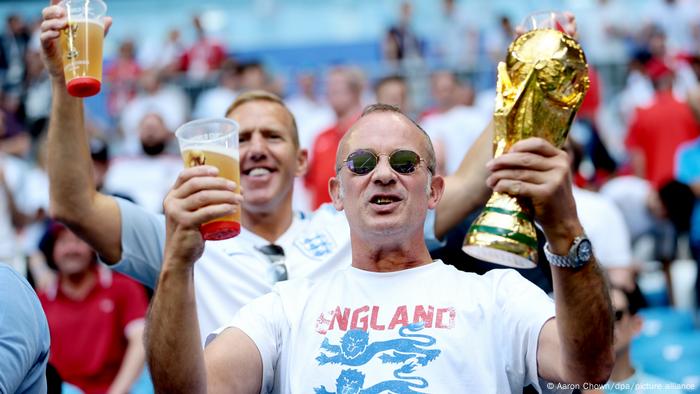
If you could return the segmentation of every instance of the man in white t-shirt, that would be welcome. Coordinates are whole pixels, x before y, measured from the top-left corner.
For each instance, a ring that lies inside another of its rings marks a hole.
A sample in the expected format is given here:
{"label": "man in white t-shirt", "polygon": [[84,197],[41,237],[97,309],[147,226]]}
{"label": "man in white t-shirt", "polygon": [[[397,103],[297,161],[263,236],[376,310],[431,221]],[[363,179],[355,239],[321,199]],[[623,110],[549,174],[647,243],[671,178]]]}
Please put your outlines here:
{"label": "man in white t-shirt", "polygon": [[[511,270],[494,270],[483,276],[461,272],[432,259],[422,238],[426,211],[436,208],[444,190],[444,178],[434,174],[435,154],[428,135],[395,107],[378,104],[368,107],[340,143],[336,163],[336,176],[328,182],[335,209],[345,211],[349,223],[352,249],[352,266],[315,280],[306,279],[281,283],[271,292],[242,308],[232,322],[209,337],[205,351],[200,348],[192,275],[204,245],[198,226],[224,212],[223,206],[240,203],[242,196],[217,184],[214,177],[199,177],[196,169],[184,171],[174,191],[163,202],[168,224],[165,260],[151,310],[147,346],[154,383],[158,391],[263,393],[456,392],[519,392],[530,383],[538,390],[566,387],[540,381],[576,383],[607,381],[613,363],[611,310],[605,282],[578,219],[572,194],[567,154],[541,139],[532,138],[516,143],[509,152],[490,162],[488,183],[495,191],[531,199],[539,222],[547,238],[546,254],[552,266],[556,302]],[[189,210],[191,201],[178,191],[198,187],[207,202]]]}
{"label": "man in white t-shirt", "polygon": [[[350,237],[346,217],[328,204],[310,215],[292,211],[293,179],[304,174],[307,164],[307,151],[300,148],[294,118],[278,97],[265,92],[255,91],[240,95],[226,114],[240,124],[240,145],[241,185],[246,196],[241,215],[242,228],[240,236],[227,240],[207,243],[195,274],[197,307],[202,338],[229,320],[241,306],[270,291],[276,281],[286,278],[319,276],[350,265]],[[56,38],[66,22],[61,8],[54,6],[45,9],[42,30],[43,54],[53,85],[53,106],[48,138],[48,160],[53,216],[64,222],[98,251],[103,262],[151,287],[155,287],[162,265],[166,229],[164,216],[150,213],[128,202],[96,192],[92,179],[89,150],[83,123],[81,100],[70,96],[66,92],[61,60],[56,51]],[[449,179],[443,203],[426,220],[426,239],[440,238],[489,195],[484,185],[486,169],[480,166],[469,166],[465,163],[485,163],[490,156],[490,136],[486,132],[480,142],[482,148],[466,159],[461,172]],[[201,194],[197,188],[185,190],[177,187],[173,191],[196,202]],[[193,170],[199,178],[206,178],[211,168],[202,167]],[[215,178],[219,187],[230,186],[221,178]],[[222,209],[234,209],[231,204]]]}

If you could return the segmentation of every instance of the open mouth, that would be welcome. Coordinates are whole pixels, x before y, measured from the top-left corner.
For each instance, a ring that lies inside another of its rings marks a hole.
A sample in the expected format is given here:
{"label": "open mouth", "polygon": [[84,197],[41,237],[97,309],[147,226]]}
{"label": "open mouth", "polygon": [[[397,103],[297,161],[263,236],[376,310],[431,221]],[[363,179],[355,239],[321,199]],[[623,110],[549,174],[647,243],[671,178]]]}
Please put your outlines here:
{"label": "open mouth", "polygon": [[254,167],[243,171],[243,174],[250,177],[262,177],[274,172],[274,170],[270,168],[264,167]]}
{"label": "open mouth", "polygon": [[375,196],[371,198],[370,202],[371,204],[380,205],[387,205],[396,202],[401,201],[401,200],[398,196],[384,195],[378,195],[380,196]]}

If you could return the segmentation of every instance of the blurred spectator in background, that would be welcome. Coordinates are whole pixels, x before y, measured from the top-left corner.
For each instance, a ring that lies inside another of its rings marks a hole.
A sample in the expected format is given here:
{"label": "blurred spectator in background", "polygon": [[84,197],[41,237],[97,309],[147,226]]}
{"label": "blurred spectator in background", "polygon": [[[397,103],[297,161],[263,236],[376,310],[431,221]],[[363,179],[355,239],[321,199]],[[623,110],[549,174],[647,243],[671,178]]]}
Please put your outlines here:
{"label": "blurred spectator in background", "polygon": [[58,271],[57,280],[50,290],[38,294],[47,317],[52,340],[50,362],[57,370],[63,380],[79,388],[87,394],[96,393],[128,393],[143,370],[145,359],[143,343],[144,318],[147,306],[146,292],[138,283],[97,263],[97,256],[88,244],[62,225],[53,222],[49,227],[40,247],[49,265]]}
{"label": "blurred spectator in background", "polygon": [[[632,246],[628,229],[622,213],[613,200],[603,194],[580,188],[574,182],[572,190],[579,218],[584,229],[591,242],[597,261],[606,272],[611,283],[631,292],[635,287],[635,269],[633,265]],[[572,179],[576,179],[584,154],[583,146],[569,136],[564,147],[570,158],[572,175]]]}
{"label": "blurred spectator in background", "polygon": [[12,155],[19,157],[25,157],[31,148],[31,139],[24,127],[19,121],[13,113],[0,107],[0,151]]}
{"label": "blurred spectator in background", "polygon": [[276,94],[279,93],[279,87],[275,85],[275,82],[270,79],[263,65],[260,61],[254,60],[241,63],[239,67],[240,82],[241,90],[242,92],[254,90],[265,90]]}
{"label": "blurred spectator in background", "polygon": [[577,13],[577,25],[579,30],[581,42],[589,64],[593,64],[600,73],[603,86],[619,86],[620,78],[624,78],[620,66],[626,63],[629,57],[634,29],[634,19],[629,17],[629,10],[626,4],[619,0],[597,0],[591,7]]}
{"label": "blurred spectator in background", "polygon": [[617,393],[635,393],[635,394],[656,392],[668,394],[680,394],[685,391],[671,387],[671,382],[647,374],[633,364],[630,349],[633,339],[641,332],[643,325],[643,319],[637,312],[647,304],[638,288],[633,291],[624,290],[613,286],[610,290],[610,295],[615,318],[614,333],[615,364],[608,384],[599,390],[585,390],[584,393],[604,393],[608,394]]}
{"label": "blurred spectator in background", "polygon": [[405,0],[400,3],[400,15],[397,23],[389,27],[384,38],[383,49],[384,60],[394,66],[398,65],[405,60],[413,60],[422,58],[423,54],[423,44],[413,29],[412,24],[412,5],[410,1]]}
{"label": "blurred spectator in background", "polygon": [[27,281],[11,268],[4,263],[0,262],[0,333],[0,389],[2,393],[47,393],[46,368],[49,357],[50,339],[47,321],[36,294]]}
{"label": "blurred spectator in background", "polygon": [[653,25],[649,27],[649,36],[646,45],[653,58],[657,59],[670,67],[674,74],[673,92],[679,100],[685,101],[689,92],[698,86],[698,80],[687,61],[687,56],[674,53],[668,49],[668,42],[666,32],[657,26]]}
{"label": "blurred spectator in background", "polygon": [[413,119],[412,112],[410,103],[409,90],[406,79],[399,75],[392,75],[380,79],[375,85],[374,90],[377,103],[388,104],[397,107],[405,114],[406,114]]}
{"label": "blurred spectator in background", "polygon": [[633,238],[650,233],[654,235],[655,245],[654,258],[662,263],[666,279],[668,296],[671,301],[673,292],[670,271],[670,263],[676,258],[677,230],[668,218],[668,213],[658,193],[674,178],[674,159],[676,151],[681,144],[697,137],[700,133],[700,129],[688,105],[677,100],[672,91],[674,78],[673,71],[659,59],[653,59],[646,63],[646,71],[654,86],[655,92],[653,100],[649,106],[637,109],[632,119],[625,142],[628,149],[632,171],[637,178],[621,177],[611,180],[601,190],[615,200],[622,210]]}
{"label": "blurred spectator in background", "polygon": [[692,31],[700,22],[700,10],[696,1],[673,0],[649,0],[645,8],[642,17],[644,23],[647,27],[653,25],[657,26],[668,35],[668,48],[672,55],[683,54],[689,54],[697,47],[694,44]]}
{"label": "blurred spectator in background", "polygon": [[286,98],[285,103],[297,121],[300,148],[311,149],[314,140],[319,133],[333,124],[335,117],[333,110],[328,104],[317,92],[317,85],[316,76],[310,72],[299,73],[297,77],[298,92],[294,95]]}
{"label": "blurred spectator in background", "polygon": [[163,199],[174,183],[183,167],[181,158],[171,153],[176,151],[174,133],[166,125],[163,117],[158,112],[151,112],[144,115],[139,123],[138,130],[142,153],[138,155],[117,157],[110,165],[105,177],[104,186],[108,191],[132,197],[136,203],[153,212],[161,213]]}
{"label": "blurred spectator in background", "polygon": [[461,160],[491,119],[491,114],[474,105],[474,91],[471,85],[466,82],[460,83],[452,73],[434,74],[436,82],[435,90],[437,101],[446,110],[427,116],[423,122],[423,127],[430,136],[436,151],[437,169],[439,174],[449,175],[454,173],[459,167]]}
{"label": "blurred spectator in background", "polygon": [[125,40],[120,44],[117,57],[112,64],[107,67],[104,74],[105,79],[109,87],[107,102],[108,113],[112,117],[118,117],[126,105],[136,96],[138,85],[138,81],[141,74],[141,68],[136,61],[136,52],[134,42],[130,40]]}
{"label": "blurred spectator in background", "polygon": [[174,85],[162,83],[162,75],[154,70],[145,70],[142,74],[140,80],[141,93],[124,108],[121,117],[121,127],[124,139],[120,154],[129,155],[137,155],[142,153],[139,132],[139,126],[146,113],[157,113],[162,119],[165,125],[169,130],[174,131],[189,118],[190,103],[182,88]]}
{"label": "blurred spectator in background", "polygon": [[448,70],[439,70],[432,73],[430,77],[430,85],[432,100],[432,106],[422,112],[419,119],[422,123],[428,121],[429,117],[447,112],[456,105],[458,81],[455,73]]}
{"label": "blurred spectator in background", "polygon": [[478,61],[479,41],[478,23],[468,20],[467,14],[458,7],[456,0],[442,0],[442,11],[439,31],[434,44],[437,56],[441,61],[442,65],[457,71],[473,70]]}
{"label": "blurred spectator in background", "polygon": [[165,75],[172,76],[180,70],[182,58],[185,52],[186,48],[181,39],[180,29],[173,28],[168,31],[166,39],[164,43],[148,43],[145,45],[140,45],[139,54],[139,62],[143,67],[148,69],[152,68],[160,72]]}
{"label": "blurred spectator in background", "polygon": [[26,26],[18,14],[11,14],[7,17],[5,28],[0,39],[0,87],[11,90],[17,89],[23,80],[25,71],[25,65],[24,60],[30,36]]}
{"label": "blurred spectator in background", "polygon": [[646,65],[652,58],[651,53],[646,49],[638,49],[632,56],[627,65],[627,75],[623,89],[619,94],[619,109],[621,119],[625,127],[628,127],[637,108],[649,105],[653,98],[654,94],[654,89],[646,71]]}
{"label": "blurred spectator in background", "polygon": [[493,67],[500,61],[504,61],[506,56],[508,47],[515,36],[515,29],[510,19],[507,15],[501,15],[496,26],[491,28],[489,32],[486,36],[485,48]]}
{"label": "blurred spectator in background", "polygon": [[51,90],[50,81],[38,50],[29,49],[26,54],[26,72],[23,87],[22,102],[22,106],[24,110],[25,124],[34,142],[45,129],[50,109],[51,101]]}
{"label": "blurred spectator in background", "polygon": [[336,116],[336,123],[318,135],[315,140],[311,150],[309,170],[305,178],[305,185],[311,195],[311,209],[316,209],[323,203],[331,201],[328,191],[328,180],[335,175],[335,158],[338,145],[342,137],[358,118],[362,109],[361,101],[364,78],[362,72],[358,69],[346,67],[339,67],[329,71],[327,85],[327,99]]}
{"label": "blurred spectator in background", "polygon": [[233,59],[226,59],[222,64],[219,76],[219,81],[216,87],[210,89],[203,92],[198,96],[193,112],[192,116],[196,119],[216,117],[224,117],[228,107],[239,94],[240,86],[239,67]]}
{"label": "blurred spectator in background", "polygon": [[201,20],[199,16],[194,16],[192,20],[196,35],[196,40],[190,48],[188,48],[181,58],[181,70],[186,72],[187,75],[191,80],[200,81],[212,78],[214,72],[218,70],[226,57],[226,52],[223,44],[212,38],[207,36]]}

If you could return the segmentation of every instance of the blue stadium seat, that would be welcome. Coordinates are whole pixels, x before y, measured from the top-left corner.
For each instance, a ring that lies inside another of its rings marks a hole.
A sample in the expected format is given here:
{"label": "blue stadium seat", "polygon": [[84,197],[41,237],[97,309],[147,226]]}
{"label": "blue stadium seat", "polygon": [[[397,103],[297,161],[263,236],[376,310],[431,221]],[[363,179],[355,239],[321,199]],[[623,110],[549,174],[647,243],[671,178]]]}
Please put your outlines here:
{"label": "blue stadium seat", "polygon": [[632,342],[631,355],[634,364],[639,366],[645,372],[676,383],[695,384],[696,391],[700,383],[700,331],[688,331],[686,332],[674,332],[664,333],[651,337],[639,337]]}
{"label": "blue stadium seat", "polygon": [[639,313],[645,322],[640,337],[652,337],[666,333],[686,332],[693,331],[694,327],[694,322],[693,317],[690,311],[674,309],[670,307],[656,307],[640,310]]}

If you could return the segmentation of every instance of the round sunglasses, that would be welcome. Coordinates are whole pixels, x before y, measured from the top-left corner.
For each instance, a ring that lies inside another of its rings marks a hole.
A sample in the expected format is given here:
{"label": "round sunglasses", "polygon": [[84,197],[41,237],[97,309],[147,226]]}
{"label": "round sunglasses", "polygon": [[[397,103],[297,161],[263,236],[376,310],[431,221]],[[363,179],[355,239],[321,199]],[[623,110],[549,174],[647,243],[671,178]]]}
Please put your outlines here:
{"label": "round sunglasses", "polygon": [[[389,154],[379,154],[367,149],[359,149],[349,154],[343,163],[348,170],[357,175],[365,175],[371,173],[376,167],[379,161],[379,156],[388,156],[390,167],[396,172],[400,174],[410,174],[414,172],[421,161],[425,161],[418,154],[410,150],[400,149],[396,150]],[[433,173],[432,169],[428,166],[428,170]],[[338,167],[338,172],[343,167]]]}

